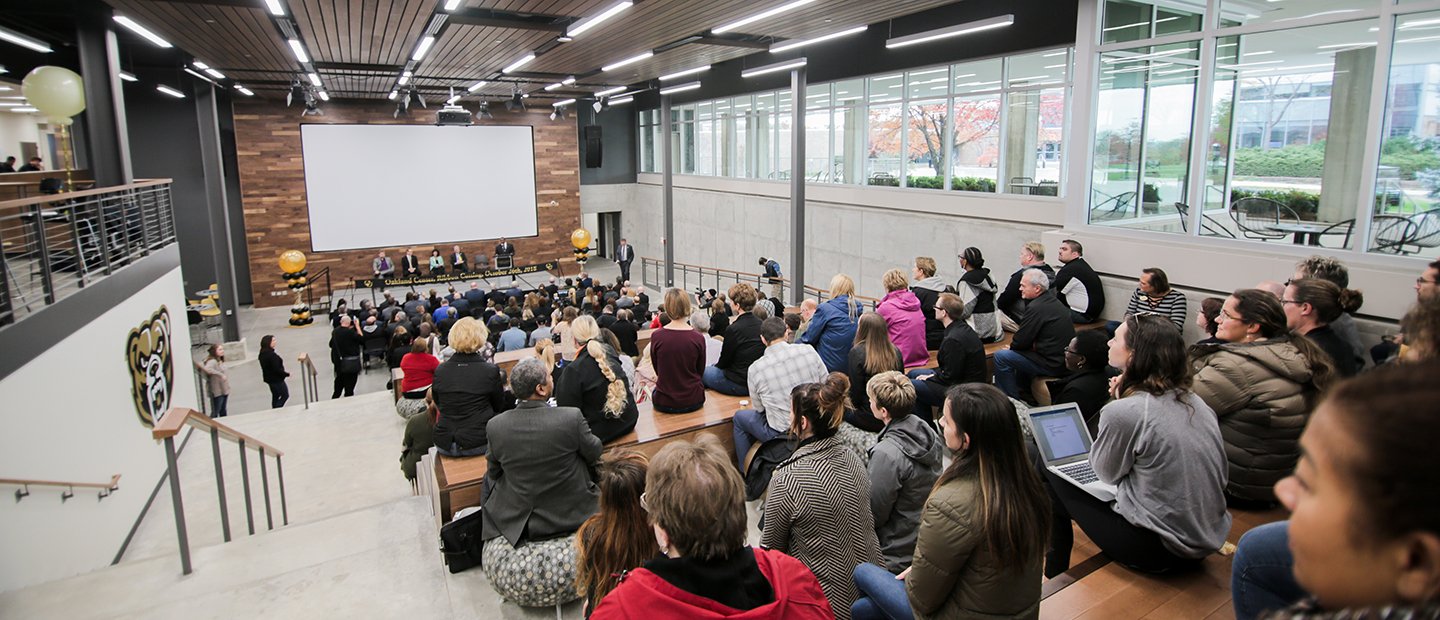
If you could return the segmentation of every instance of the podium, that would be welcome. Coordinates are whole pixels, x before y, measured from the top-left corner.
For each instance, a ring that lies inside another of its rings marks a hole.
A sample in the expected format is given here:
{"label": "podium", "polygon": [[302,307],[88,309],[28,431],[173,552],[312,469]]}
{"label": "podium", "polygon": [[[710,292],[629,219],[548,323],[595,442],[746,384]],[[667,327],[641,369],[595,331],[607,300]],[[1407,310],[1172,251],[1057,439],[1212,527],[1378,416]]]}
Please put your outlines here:
{"label": "podium", "polygon": [[509,269],[513,267],[513,255],[507,254],[497,254],[494,258],[494,269]]}

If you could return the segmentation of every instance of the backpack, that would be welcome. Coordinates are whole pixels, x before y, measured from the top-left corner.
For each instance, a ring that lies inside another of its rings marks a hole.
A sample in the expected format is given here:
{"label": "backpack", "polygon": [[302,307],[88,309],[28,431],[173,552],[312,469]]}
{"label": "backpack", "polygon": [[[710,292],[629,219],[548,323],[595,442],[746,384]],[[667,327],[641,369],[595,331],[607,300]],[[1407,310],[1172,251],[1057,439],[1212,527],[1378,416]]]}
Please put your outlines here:
{"label": "backpack", "polygon": [[781,463],[789,459],[795,451],[795,447],[788,437],[779,437],[762,442],[748,466],[744,476],[746,497],[747,502],[759,499],[767,489],[775,468]]}

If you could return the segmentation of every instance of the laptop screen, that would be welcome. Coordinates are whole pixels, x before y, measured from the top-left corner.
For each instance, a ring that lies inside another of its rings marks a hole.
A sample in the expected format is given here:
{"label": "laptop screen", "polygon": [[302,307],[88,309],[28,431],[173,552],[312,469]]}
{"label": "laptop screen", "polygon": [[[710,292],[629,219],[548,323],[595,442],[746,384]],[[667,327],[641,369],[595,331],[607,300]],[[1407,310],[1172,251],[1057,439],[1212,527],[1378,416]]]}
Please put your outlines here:
{"label": "laptop screen", "polygon": [[1032,410],[1031,414],[1032,430],[1045,459],[1049,463],[1088,453],[1090,448],[1090,437],[1076,405],[1071,404],[1047,410]]}

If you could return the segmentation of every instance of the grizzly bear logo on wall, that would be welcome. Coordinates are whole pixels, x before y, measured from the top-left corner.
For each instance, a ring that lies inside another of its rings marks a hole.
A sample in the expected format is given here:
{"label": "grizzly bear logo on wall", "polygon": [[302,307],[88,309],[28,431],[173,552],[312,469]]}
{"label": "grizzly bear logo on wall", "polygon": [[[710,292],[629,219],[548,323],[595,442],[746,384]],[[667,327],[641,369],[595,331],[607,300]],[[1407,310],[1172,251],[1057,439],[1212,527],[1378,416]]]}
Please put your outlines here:
{"label": "grizzly bear logo on wall", "polygon": [[174,368],[171,337],[171,324],[168,309],[162,305],[148,320],[129,332],[126,348],[128,366],[130,371],[133,403],[143,425],[153,428],[155,423],[169,407],[174,387]]}

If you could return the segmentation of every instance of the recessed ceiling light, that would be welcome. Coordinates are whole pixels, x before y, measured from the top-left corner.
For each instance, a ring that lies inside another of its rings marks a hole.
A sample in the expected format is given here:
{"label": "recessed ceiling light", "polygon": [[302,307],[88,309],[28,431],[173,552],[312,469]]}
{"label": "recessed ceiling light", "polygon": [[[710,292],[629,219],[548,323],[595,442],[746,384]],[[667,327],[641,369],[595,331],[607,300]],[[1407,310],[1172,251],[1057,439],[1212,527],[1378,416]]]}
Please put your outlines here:
{"label": "recessed ceiling light", "polygon": [[718,34],[734,30],[751,23],[771,17],[775,15],[795,9],[815,1],[816,0],[796,0],[794,1],[771,9],[716,28],[712,29],[713,33]]}
{"label": "recessed ceiling light", "polygon": [[308,63],[310,60],[301,43],[298,39],[289,39],[288,44],[297,60],[301,63]]}
{"label": "recessed ceiling light", "polygon": [[427,36],[422,38],[417,48],[412,56],[412,60],[417,62],[423,59],[425,55],[433,45],[436,40],[434,36]]}
{"label": "recessed ceiling light", "polygon": [[112,18],[117,22],[159,47],[166,48],[173,48],[172,44],[128,17],[123,15],[116,15]]}
{"label": "recessed ceiling light", "polygon": [[266,0],[267,7],[271,14],[275,16],[283,16],[285,13],[284,8],[279,0]]}
{"label": "recessed ceiling light", "polygon": [[626,66],[649,58],[653,56],[653,52],[648,50],[644,52],[612,64],[603,66],[601,70],[606,72]]}

